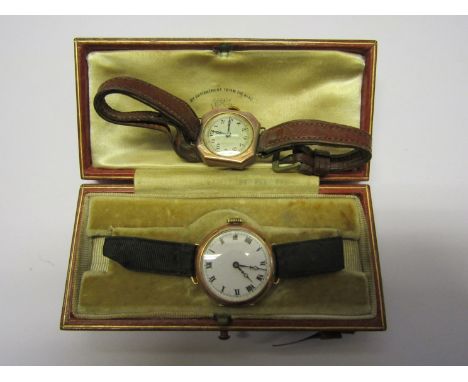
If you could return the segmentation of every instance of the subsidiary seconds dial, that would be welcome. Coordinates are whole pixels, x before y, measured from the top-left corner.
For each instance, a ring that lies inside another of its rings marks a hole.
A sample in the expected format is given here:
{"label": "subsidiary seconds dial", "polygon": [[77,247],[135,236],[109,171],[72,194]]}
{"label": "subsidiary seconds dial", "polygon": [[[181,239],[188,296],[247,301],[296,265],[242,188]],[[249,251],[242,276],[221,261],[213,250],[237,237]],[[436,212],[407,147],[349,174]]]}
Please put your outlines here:
{"label": "subsidiary seconds dial", "polygon": [[208,239],[201,252],[197,263],[198,267],[197,277],[210,295],[220,302],[226,304],[235,304],[249,302],[254,300],[264,293],[271,283],[273,272],[273,263],[269,247],[259,235],[244,227],[238,227],[234,228],[228,227],[217,232]]}
{"label": "subsidiary seconds dial", "polygon": [[220,156],[229,157],[236,156],[246,151],[251,145],[253,141],[253,129],[250,123],[241,116],[233,113],[224,113],[210,120],[204,132],[204,136],[203,138],[205,146],[212,152]]}

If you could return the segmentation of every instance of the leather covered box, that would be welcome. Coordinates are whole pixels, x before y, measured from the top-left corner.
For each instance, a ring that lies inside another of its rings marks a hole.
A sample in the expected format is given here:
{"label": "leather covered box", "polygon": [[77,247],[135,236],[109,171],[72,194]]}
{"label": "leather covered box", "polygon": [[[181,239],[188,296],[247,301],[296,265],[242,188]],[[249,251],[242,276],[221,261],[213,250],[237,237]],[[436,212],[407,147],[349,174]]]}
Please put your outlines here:
{"label": "leather covered box", "polygon": [[[352,170],[317,176],[309,176],[294,172],[274,172],[271,159],[261,160],[244,170],[232,170],[186,162],[176,155],[166,135],[158,131],[110,123],[100,118],[93,106],[93,100],[100,85],[111,78],[122,76],[137,78],[159,87],[183,100],[200,116],[216,108],[233,106],[251,112],[266,129],[285,121],[307,119],[326,121],[349,126],[371,134],[377,46],[375,41],[265,40],[208,39],[75,39],[75,47],[79,145],[81,178],[99,183],[86,183],[80,187],[61,321],[61,329],[112,330],[234,330],[301,330],[325,332],[351,332],[363,330],[385,330],[386,324],[370,188],[365,182],[369,179],[370,163]],[[202,237],[233,216],[240,217],[261,232],[272,243],[283,243],[340,236],[343,240],[344,267],[341,271],[307,277],[279,280],[263,298],[254,305],[226,306],[211,300],[193,278],[132,271],[103,256],[104,239],[113,236],[126,236],[186,243],[198,243]],[[111,95],[109,102],[115,107],[126,111],[151,110],[148,106],[122,95]],[[339,156],[344,149],[339,147],[325,147]]]}

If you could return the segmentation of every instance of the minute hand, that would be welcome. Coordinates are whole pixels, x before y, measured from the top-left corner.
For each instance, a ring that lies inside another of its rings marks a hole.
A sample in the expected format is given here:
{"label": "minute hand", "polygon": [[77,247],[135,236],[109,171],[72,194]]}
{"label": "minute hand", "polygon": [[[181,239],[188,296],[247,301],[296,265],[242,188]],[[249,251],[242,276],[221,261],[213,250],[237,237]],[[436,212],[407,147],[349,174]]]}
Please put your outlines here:
{"label": "minute hand", "polygon": [[255,270],[259,270],[266,271],[266,269],[265,268],[261,268],[257,266],[251,266],[239,264],[239,267],[243,267]]}

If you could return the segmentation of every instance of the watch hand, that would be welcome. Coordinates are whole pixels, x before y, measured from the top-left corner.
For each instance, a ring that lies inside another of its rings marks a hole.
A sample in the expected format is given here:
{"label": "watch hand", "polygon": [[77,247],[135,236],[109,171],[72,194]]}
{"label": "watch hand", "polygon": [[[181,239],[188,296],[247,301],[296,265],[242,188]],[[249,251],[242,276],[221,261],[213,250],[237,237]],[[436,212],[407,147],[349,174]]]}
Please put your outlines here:
{"label": "watch hand", "polygon": [[238,262],[234,262],[233,265],[234,268],[239,270],[245,278],[246,278],[251,282],[253,282],[250,278],[248,274],[240,268],[240,266]]}
{"label": "watch hand", "polygon": [[223,132],[216,130],[210,130],[214,133],[221,134],[223,134]]}
{"label": "watch hand", "polygon": [[245,267],[255,270],[259,270],[266,271],[266,269],[265,268],[261,268],[257,266],[250,266],[246,265],[238,264],[239,267]]}
{"label": "watch hand", "polygon": [[231,122],[231,118],[229,118],[228,123],[228,129],[226,137],[230,137],[231,136],[230,127]]}

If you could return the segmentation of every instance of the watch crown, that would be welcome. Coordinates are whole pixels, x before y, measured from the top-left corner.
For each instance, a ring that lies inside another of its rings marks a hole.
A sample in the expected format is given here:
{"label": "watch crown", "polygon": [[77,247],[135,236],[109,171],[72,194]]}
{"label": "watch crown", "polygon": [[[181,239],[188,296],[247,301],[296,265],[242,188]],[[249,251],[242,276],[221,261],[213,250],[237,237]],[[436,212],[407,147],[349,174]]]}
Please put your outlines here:
{"label": "watch crown", "polygon": [[229,218],[227,219],[227,223],[230,224],[238,225],[243,223],[242,219],[237,217],[235,218]]}

